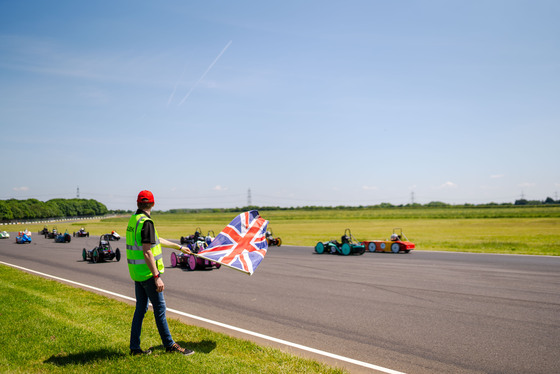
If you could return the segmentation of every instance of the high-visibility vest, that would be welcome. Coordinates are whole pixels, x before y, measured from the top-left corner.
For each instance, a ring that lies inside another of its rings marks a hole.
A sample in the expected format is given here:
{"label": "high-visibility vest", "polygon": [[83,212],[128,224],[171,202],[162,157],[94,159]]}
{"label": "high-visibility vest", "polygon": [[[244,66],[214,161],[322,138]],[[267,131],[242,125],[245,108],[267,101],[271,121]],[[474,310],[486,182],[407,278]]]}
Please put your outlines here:
{"label": "high-visibility vest", "polygon": [[[136,214],[131,216],[128,225],[126,235],[126,248],[128,267],[131,278],[135,281],[144,281],[154,276],[150,270],[145,260],[142,247],[141,236],[142,227],[146,221],[153,221],[144,214]],[[151,250],[155,259],[157,268],[160,273],[164,272],[163,256],[158,234],[154,227],[156,240],[156,244],[151,244]]]}

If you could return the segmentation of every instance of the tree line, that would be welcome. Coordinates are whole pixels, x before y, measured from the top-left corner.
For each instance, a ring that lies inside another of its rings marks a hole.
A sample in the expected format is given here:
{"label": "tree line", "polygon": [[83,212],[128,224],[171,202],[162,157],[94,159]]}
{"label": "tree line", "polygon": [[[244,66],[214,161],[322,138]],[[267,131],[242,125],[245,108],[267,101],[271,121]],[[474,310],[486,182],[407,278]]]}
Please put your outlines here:
{"label": "tree line", "polygon": [[48,218],[84,217],[89,216],[104,215],[108,213],[107,207],[103,204],[93,199],[53,199],[43,202],[36,199],[16,200],[18,199],[0,200],[0,221],[23,220],[21,219],[31,220]]}
{"label": "tree line", "polygon": [[[26,219],[31,220],[49,218],[81,217],[103,215],[110,213],[117,214],[131,214],[132,210],[113,210],[109,211],[105,205],[93,199],[53,199],[43,202],[36,199],[19,200],[15,199],[0,200],[0,222]],[[530,200],[520,199],[512,203],[461,204],[453,205],[438,201],[433,201],[426,204],[405,204],[395,205],[388,203],[383,203],[376,205],[344,206],[312,206],[290,207],[266,206],[250,206],[231,208],[170,209],[167,213],[229,212],[245,211],[254,209],[262,210],[353,210],[379,208],[393,208],[451,207],[484,207],[534,205],[560,205],[560,201],[548,197],[544,200]]]}
{"label": "tree line", "polygon": [[[510,207],[524,205],[530,206],[541,205],[545,205],[549,206],[556,205],[560,205],[560,200],[555,200],[549,197],[544,200],[529,200],[521,199],[517,200],[513,203],[509,202],[499,203],[470,204],[468,203],[455,205],[439,201],[434,201],[424,204],[415,203],[395,205],[390,203],[382,203],[375,205],[343,206],[345,205],[333,206],[306,206],[290,207],[268,206],[248,206],[232,208],[197,208],[171,209],[166,212],[171,213],[194,213],[211,212],[215,213],[222,212],[234,212],[245,211],[254,209],[271,211],[276,210],[353,210],[383,208],[431,208],[482,207]],[[160,211],[153,211],[158,212],[163,213]]]}

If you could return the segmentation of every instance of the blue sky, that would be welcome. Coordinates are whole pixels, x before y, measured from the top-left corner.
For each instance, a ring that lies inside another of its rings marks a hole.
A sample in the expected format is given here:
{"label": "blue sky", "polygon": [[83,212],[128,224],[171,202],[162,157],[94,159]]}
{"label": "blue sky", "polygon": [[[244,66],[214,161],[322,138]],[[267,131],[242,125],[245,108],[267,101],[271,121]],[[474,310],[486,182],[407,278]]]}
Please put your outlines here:
{"label": "blue sky", "polygon": [[250,188],[252,204],[281,206],[398,204],[444,201],[452,204],[514,201],[522,196],[529,199],[557,198],[560,187],[560,88],[560,3],[556,1],[311,1],[201,1],[0,1],[0,154],[3,173],[0,183],[0,198],[74,198],[79,185],[80,197],[97,199],[111,209],[133,209],[138,191],[148,188],[155,193],[157,209],[246,206]]}

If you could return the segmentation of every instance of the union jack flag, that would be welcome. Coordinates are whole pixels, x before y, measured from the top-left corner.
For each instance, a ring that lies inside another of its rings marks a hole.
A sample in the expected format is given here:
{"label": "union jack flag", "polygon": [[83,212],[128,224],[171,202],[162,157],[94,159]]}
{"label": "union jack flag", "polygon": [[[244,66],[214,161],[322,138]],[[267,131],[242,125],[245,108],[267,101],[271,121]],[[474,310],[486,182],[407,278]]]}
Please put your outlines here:
{"label": "union jack flag", "polygon": [[265,234],[267,229],[268,221],[262,218],[256,210],[246,212],[242,213],[233,219],[216,237],[206,249],[198,252],[197,257],[201,257],[235,269],[248,274],[252,275],[266,254],[268,246]]}

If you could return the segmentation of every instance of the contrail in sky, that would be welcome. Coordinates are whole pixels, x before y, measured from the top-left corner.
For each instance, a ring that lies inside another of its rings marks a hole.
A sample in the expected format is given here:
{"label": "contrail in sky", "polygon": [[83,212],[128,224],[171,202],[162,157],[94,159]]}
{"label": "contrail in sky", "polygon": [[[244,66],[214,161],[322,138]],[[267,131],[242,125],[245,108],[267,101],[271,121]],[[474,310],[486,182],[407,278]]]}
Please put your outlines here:
{"label": "contrail in sky", "polygon": [[186,64],[180,77],[177,81],[171,94],[168,100],[167,106],[169,106],[174,96],[177,89],[177,87],[180,81],[182,80],[187,68],[187,66]]}
{"label": "contrail in sky", "polygon": [[187,94],[181,101],[178,105],[181,106],[187,99],[199,83],[203,80],[205,76],[212,68],[232,43],[231,39],[227,44],[222,50],[219,54],[209,66],[203,74],[193,86]]}

